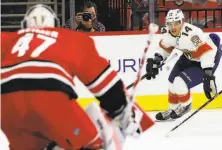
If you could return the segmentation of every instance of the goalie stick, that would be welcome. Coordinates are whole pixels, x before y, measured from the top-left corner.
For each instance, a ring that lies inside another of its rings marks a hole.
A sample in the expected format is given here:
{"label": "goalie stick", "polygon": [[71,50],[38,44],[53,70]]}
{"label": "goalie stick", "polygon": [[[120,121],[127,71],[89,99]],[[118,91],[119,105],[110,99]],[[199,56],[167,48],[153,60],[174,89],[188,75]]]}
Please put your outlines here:
{"label": "goalie stick", "polygon": [[[136,78],[135,82],[133,82],[131,87],[133,87],[130,97],[130,100],[132,104],[134,100],[133,100],[136,89],[136,88],[138,84],[141,79],[141,75],[143,66],[144,66],[147,52],[150,46],[156,32],[158,31],[159,27],[159,26],[153,23],[152,22],[149,26],[149,31],[150,33],[149,38],[147,42],[147,46],[144,49],[144,51],[142,57],[141,62],[139,66],[139,70],[137,74],[137,80]],[[127,89],[129,89],[128,87],[127,85]]]}
{"label": "goalie stick", "polygon": [[177,129],[183,124],[187,121],[197,113],[210,103],[214,100],[221,94],[222,94],[222,89],[219,93],[212,98],[210,99],[202,105],[195,111],[180,123],[169,131],[166,135],[166,137],[169,137],[169,134]]}
{"label": "goalie stick", "polygon": [[[133,84],[133,88],[130,95],[129,93],[127,96],[128,98],[128,107],[126,107],[125,111],[130,112],[133,110],[135,110],[134,113],[138,115],[135,115],[135,123],[139,123],[140,125],[139,129],[140,131],[144,131],[148,129],[154,124],[153,120],[149,117],[147,115],[135,102],[134,96],[136,89],[137,86],[140,80],[141,76],[142,69],[145,62],[147,52],[149,49],[151,43],[153,39],[156,32],[158,31],[159,27],[158,25],[152,23],[149,25],[149,29],[150,33],[148,38],[147,45],[144,49],[141,61],[139,66],[139,70],[137,74],[137,79]],[[125,138],[124,136],[121,138]]]}

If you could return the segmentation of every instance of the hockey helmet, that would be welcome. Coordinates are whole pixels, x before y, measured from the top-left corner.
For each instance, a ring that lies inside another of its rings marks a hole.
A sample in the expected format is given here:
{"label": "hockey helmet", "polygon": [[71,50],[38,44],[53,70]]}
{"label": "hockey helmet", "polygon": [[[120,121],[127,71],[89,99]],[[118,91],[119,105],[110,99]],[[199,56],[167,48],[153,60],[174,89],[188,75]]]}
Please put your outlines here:
{"label": "hockey helmet", "polygon": [[184,14],[183,14],[182,10],[178,9],[171,9],[173,10],[169,10],[168,14],[167,12],[166,20],[166,24],[170,22],[181,21],[182,22],[184,18]]}
{"label": "hockey helmet", "polygon": [[46,5],[38,4],[33,6],[28,9],[24,17],[24,18],[21,23],[21,28],[37,28],[50,27],[54,27],[59,26],[59,19],[58,19],[56,14],[55,13],[50,7]]}

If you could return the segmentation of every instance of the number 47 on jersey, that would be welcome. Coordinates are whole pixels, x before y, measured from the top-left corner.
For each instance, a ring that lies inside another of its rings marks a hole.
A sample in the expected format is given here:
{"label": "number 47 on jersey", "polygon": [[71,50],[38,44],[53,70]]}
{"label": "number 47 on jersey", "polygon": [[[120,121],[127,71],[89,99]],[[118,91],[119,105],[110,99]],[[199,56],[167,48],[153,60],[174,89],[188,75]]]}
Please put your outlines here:
{"label": "number 47 on jersey", "polygon": [[[25,55],[26,51],[28,51],[30,47],[30,43],[33,39],[34,38],[34,34],[32,33],[27,33],[19,39],[12,49],[12,54],[16,54],[14,53],[18,52],[18,57],[21,57]],[[50,46],[56,42],[56,39],[51,37],[46,36],[41,34],[37,34],[36,37],[43,40],[44,42],[42,44],[35,48],[31,54],[31,57],[37,57],[43,52]]]}

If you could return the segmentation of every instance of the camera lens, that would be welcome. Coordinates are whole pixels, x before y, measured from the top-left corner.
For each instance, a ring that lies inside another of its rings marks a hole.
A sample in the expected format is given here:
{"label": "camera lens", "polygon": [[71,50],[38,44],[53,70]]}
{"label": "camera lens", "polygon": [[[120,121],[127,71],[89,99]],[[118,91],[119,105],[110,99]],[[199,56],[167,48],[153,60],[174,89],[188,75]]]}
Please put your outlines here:
{"label": "camera lens", "polygon": [[82,16],[84,21],[90,21],[88,20],[92,19],[92,17],[90,13],[83,13]]}

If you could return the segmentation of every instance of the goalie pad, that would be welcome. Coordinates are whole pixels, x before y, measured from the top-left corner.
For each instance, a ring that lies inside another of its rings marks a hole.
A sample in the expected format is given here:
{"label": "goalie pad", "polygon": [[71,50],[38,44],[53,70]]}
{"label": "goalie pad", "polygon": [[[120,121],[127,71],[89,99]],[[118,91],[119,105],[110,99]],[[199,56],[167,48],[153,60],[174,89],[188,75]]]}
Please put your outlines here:
{"label": "goalie pad", "polygon": [[[129,110],[134,113],[134,116],[131,118],[135,118],[133,119],[136,124],[139,124],[139,128],[140,132],[139,130],[140,133],[144,132],[148,129],[153,126],[155,122],[147,115],[145,111],[143,111],[141,107],[135,102],[135,99],[133,103],[133,105],[130,101],[129,103],[132,107],[131,106],[132,110]],[[133,129],[137,128],[132,124],[133,125],[127,129],[126,128],[126,132],[128,132],[127,130],[130,129],[132,127]],[[125,87],[125,92],[127,97],[129,97],[129,94],[127,90],[126,89]]]}
{"label": "goalie pad", "polygon": [[134,103],[133,108],[133,109],[135,113],[135,117],[136,117],[135,119],[138,123],[139,121],[140,127],[141,132],[144,132],[148,129],[154,125],[154,121],[147,115],[145,111],[143,111],[141,107],[136,103]]}
{"label": "goalie pad", "polygon": [[132,107],[131,104],[128,104],[120,115],[115,118],[114,118],[113,122],[115,122],[116,126],[118,126],[121,130],[121,132],[124,138],[128,137],[126,136],[131,136],[136,138],[139,137],[140,133],[144,132],[151,127],[154,123],[154,122],[137,104],[134,104]]}
{"label": "goalie pad", "polygon": [[89,117],[95,125],[97,129],[98,133],[97,137],[95,137],[93,141],[89,143],[86,147],[89,148],[101,148],[101,147],[105,150],[121,150],[122,146],[121,145],[120,140],[116,133],[117,128],[114,129],[112,126],[111,122],[109,120],[101,110],[101,109],[94,101],[87,106],[85,110]]}

